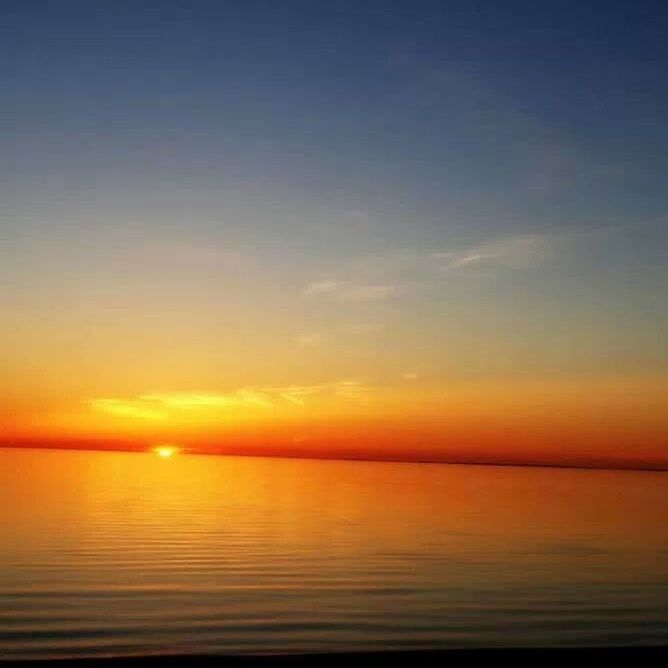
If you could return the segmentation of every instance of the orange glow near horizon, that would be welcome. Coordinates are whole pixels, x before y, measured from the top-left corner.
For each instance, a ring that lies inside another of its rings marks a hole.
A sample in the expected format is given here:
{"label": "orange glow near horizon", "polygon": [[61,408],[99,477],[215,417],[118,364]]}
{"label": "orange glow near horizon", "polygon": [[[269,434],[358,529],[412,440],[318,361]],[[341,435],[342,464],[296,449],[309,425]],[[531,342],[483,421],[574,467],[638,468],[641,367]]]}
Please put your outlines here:
{"label": "orange glow near horizon", "polygon": [[165,459],[182,450],[206,453],[365,459],[668,468],[665,436],[668,432],[668,417],[663,409],[668,383],[660,378],[566,382],[523,381],[460,383],[448,388],[412,382],[404,386],[384,387],[353,380],[305,385],[269,385],[230,391],[151,393],[79,400],[75,405],[19,412],[13,424],[8,420],[0,445],[151,450]]}

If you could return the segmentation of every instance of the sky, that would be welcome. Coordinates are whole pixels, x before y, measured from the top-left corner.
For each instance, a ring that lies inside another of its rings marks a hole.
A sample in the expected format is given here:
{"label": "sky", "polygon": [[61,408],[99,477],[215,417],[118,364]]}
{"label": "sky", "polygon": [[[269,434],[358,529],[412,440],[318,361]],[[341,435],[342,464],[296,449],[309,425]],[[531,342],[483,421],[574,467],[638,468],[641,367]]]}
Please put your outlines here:
{"label": "sky", "polygon": [[335,1],[7,1],[0,24],[0,309],[0,445],[147,448],[164,441],[192,451],[446,461],[668,467],[668,86],[668,12],[662,2],[525,2]]}

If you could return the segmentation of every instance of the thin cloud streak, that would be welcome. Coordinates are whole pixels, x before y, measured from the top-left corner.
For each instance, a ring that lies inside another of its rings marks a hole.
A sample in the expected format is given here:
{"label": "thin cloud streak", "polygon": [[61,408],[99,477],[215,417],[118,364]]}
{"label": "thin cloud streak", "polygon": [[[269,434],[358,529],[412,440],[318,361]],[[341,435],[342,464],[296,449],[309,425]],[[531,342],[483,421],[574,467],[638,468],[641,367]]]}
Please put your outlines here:
{"label": "thin cloud streak", "polygon": [[[381,267],[382,280],[377,283],[360,280],[341,280],[334,278],[325,278],[310,282],[301,291],[302,295],[309,298],[320,298],[342,303],[359,303],[379,301],[406,294],[418,289],[430,280],[426,272],[433,272],[434,268],[439,272],[463,271],[477,267],[515,269],[527,269],[541,264],[559,247],[561,240],[559,236],[544,234],[526,234],[490,241],[468,248],[438,251],[425,254],[403,251],[399,254],[369,258],[366,262],[376,275]],[[307,334],[299,336],[297,342],[305,344],[316,342]],[[348,269],[354,273],[360,274],[365,269],[358,264]]]}
{"label": "thin cloud streak", "polygon": [[311,385],[294,385],[267,387],[245,387],[230,393],[175,393],[145,394],[126,399],[118,398],[101,398],[88,401],[88,405],[92,410],[118,416],[150,421],[165,420],[174,415],[195,412],[224,412],[234,408],[269,409],[286,402],[295,405],[304,406],[308,397],[327,396],[350,400],[364,399],[368,392],[368,388],[361,380],[341,380],[327,383]]}
{"label": "thin cloud streak", "polygon": [[298,344],[302,346],[313,346],[317,345],[323,341],[324,335],[318,332],[313,333],[308,333],[300,334],[294,337],[293,341]]}
{"label": "thin cloud streak", "polygon": [[88,402],[90,408],[96,411],[106,413],[120,417],[127,417],[145,420],[155,421],[168,419],[168,412],[160,409],[159,405],[152,405],[141,400],[129,401],[121,399],[95,399]]}
{"label": "thin cloud streak", "polygon": [[449,271],[467,268],[473,266],[503,266],[511,268],[528,268],[539,263],[547,257],[549,245],[549,237],[545,235],[521,235],[488,243],[475,247],[459,251],[436,252],[431,254],[431,259],[436,260],[439,271]]}

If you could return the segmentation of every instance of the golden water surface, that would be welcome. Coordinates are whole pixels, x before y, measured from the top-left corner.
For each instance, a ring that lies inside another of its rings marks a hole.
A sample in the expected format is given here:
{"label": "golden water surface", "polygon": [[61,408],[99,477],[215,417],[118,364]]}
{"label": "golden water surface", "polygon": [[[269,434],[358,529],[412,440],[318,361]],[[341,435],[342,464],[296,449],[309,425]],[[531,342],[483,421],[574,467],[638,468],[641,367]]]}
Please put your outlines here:
{"label": "golden water surface", "polygon": [[668,473],[197,456],[6,449],[0,451],[0,658],[18,658],[170,652],[280,652],[367,649],[668,643]]}

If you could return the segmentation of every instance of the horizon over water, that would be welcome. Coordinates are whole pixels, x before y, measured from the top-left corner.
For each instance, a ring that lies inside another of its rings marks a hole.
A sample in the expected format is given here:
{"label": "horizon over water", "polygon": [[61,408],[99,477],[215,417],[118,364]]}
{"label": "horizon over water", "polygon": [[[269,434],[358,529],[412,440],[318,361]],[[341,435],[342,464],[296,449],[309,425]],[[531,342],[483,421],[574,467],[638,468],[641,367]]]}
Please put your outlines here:
{"label": "horizon over water", "polygon": [[668,478],[665,472],[188,455],[163,458],[151,453],[0,449],[0,659],[16,659],[172,653],[260,653],[476,647],[534,647],[667,644],[668,635]]}

